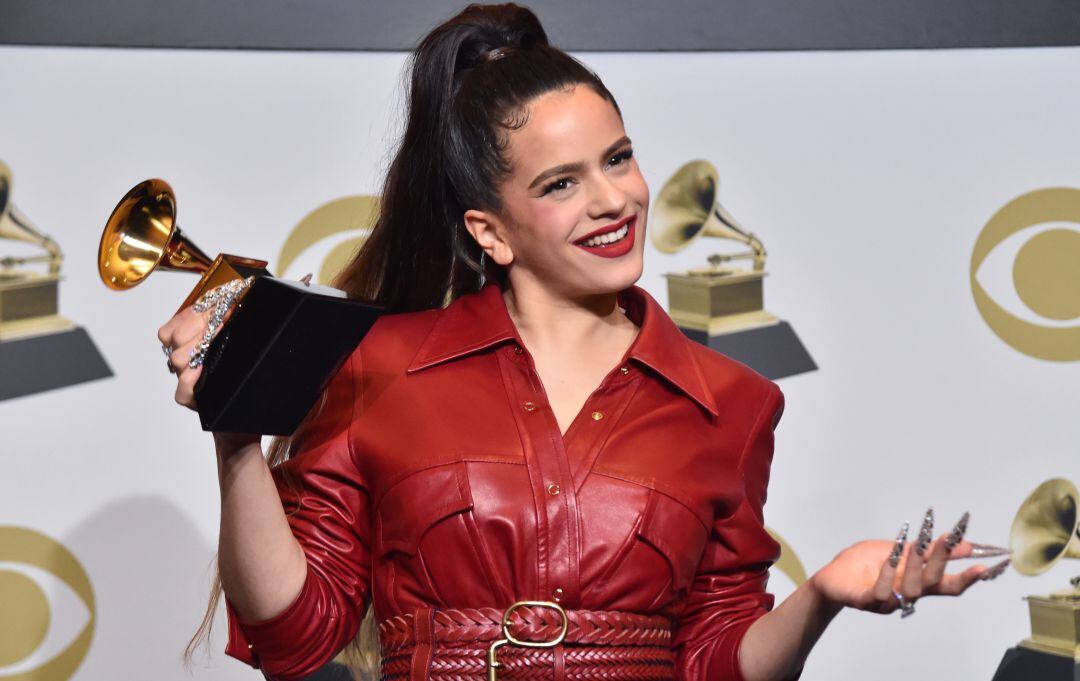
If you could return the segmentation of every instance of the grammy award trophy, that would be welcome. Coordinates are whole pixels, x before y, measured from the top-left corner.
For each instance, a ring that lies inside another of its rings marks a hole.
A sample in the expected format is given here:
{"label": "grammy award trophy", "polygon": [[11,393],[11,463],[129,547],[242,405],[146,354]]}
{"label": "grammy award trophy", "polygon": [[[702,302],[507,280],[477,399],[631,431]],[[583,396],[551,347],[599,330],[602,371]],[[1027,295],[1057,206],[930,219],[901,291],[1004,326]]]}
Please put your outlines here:
{"label": "grammy award trophy", "polygon": [[121,199],[107,221],[99,246],[98,269],[102,281],[112,290],[125,291],[139,284],[155,269],[192,272],[201,277],[178,310],[186,307],[220,285],[251,277],[251,283],[238,296],[232,314],[204,351],[203,370],[194,388],[201,424],[206,431],[291,435],[339,368],[377,319],[382,309],[366,301],[351,299],[341,290],[310,283],[310,275],[300,282],[275,278],[266,269],[267,261],[223,253],[212,259],[192,243],[176,224],[176,198],[170,186],[162,179],[150,179],[136,185]]}
{"label": "grammy award trophy", "polygon": [[[667,275],[670,316],[688,337],[746,364],[771,379],[812,371],[818,368],[789,324],[764,310],[763,282],[766,250],[758,237],[741,226],[718,201],[719,176],[716,169],[709,161],[699,160],[684,164],[664,185],[658,195],[653,213],[651,236],[654,246],[663,253],[675,253],[687,247],[700,236],[733,240],[750,247],[749,251],[732,254],[713,254],[708,256],[709,266]],[[725,265],[732,260],[751,259],[752,270]]]}

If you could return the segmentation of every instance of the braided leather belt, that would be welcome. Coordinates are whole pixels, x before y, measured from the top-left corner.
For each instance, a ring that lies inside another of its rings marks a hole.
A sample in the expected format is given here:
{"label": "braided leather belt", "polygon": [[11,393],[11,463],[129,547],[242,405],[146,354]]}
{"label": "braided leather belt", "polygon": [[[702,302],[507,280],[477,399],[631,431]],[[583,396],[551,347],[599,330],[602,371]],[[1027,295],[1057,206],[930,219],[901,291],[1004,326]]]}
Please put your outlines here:
{"label": "braided leather belt", "polygon": [[674,677],[674,653],[671,647],[671,624],[669,618],[614,611],[566,610],[551,601],[519,601],[503,611],[494,608],[423,610],[385,620],[378,626],[382,653],[381,678],[385,681],[456,681],[550,679],[557,681],[582,681],[586,679],[608,679],[628,681],[672,681]]}

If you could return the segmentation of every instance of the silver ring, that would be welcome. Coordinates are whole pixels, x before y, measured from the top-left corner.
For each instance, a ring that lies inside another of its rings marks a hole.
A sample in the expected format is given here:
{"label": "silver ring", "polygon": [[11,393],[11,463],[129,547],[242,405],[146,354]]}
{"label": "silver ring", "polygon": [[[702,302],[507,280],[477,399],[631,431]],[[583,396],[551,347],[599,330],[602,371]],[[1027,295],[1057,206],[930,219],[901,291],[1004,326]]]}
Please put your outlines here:
{"label": "silver ring", "polygon": [[165,344],[161,344],[161,348],[166,357],[170,357],[173,350],[173,348],[172,347]]}
{"label": "silver ring", "polygon": [[899,593],[893,590],[893,594],[897,599],[901,607],[901,618],[905,618],[915,613],[914,603],[908,600]]}

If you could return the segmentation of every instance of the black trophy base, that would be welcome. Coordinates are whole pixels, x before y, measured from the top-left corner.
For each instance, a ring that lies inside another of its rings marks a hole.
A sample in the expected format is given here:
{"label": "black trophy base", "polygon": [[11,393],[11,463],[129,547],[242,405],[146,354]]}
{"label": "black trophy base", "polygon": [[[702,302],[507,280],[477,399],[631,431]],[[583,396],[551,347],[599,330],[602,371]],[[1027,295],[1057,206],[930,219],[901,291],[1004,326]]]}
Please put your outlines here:
{"label": "black trophy base", "polygon": [[207,431],[281,435],[291,435],[319,397],[327,384],[380,315],[381,308],[360,301],[318,293],[329,289],[268,277],[257,277],[207,350],[202,374],[195,388],[195,397],[203,429]]}
{"label": "black trophy base", "polygon": [[789,324],[783,320],[777,324],[708,337],[707,332],[679,327],[687,337],[748,366],[771,380],[817,370],[817,366]]}
{"label": "black trophy base", "polygon": [[0,401],[29,395],[112,376],[112,371],[84,328],[77,327],[66,331],[1,342],[0,349]]}
{"label": "black trophy base", "polygon": [[1067,657],[1016,646],[1007,650],[991,681],[1080,681],[1080,663]]}

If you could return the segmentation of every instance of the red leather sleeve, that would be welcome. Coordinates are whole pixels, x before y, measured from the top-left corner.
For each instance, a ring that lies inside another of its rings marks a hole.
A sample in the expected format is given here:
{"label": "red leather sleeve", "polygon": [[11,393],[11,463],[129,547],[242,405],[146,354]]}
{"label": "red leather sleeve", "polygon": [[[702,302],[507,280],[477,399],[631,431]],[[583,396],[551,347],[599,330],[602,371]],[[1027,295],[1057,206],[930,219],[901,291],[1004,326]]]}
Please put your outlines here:
{"label": "red leather sleeve", "polygon": [[268,620],[253,623],[241,619],[225,596],[230,638],[225,653],[261,669],[269,680],[284,681],[306,677],[333,658],[356,635],[370,593],[369,496],[355,463],[350,430],[359,410],[359,352],[350,357],[330,382],[321,405],[317,405],[293,437],[289,460],[272,471],[292,531],[305,553],[308,571],[301,592],[283,612]]}
{"label": "red leather sleeve", "polygon": [[677,678],[684,681],[744,681],[739,662],[739,650],[742,639],[750,625],[773,607],[774,597],[765,591],[769,567],[779,558],[780,546],[765,529],[763,514],[774,444],[773,432],[783,412],[785,396],[775,384],[771,384],[764,403],[759,410],[740,458],[739,470],[742,476],[744,495],[734,513],[716,521],[688,597],[688,602],[675,630],[673,641],[676,651]]}

